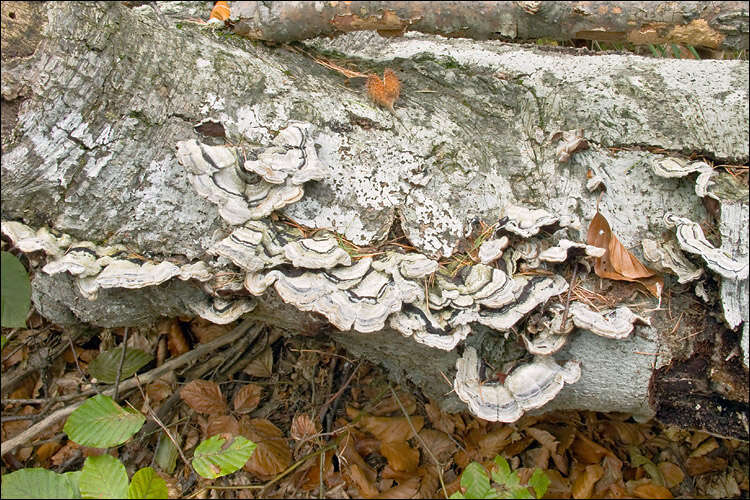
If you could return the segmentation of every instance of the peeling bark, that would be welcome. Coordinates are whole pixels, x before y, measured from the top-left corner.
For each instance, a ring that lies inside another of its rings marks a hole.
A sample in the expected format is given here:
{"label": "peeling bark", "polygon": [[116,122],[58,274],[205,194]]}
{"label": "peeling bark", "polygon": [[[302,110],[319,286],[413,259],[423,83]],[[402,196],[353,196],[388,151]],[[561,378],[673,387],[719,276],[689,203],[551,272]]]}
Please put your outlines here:
{"label": "peeling bark", "polygon": [[[363,247],[376,247],[400,232],[415,250],[436,259],[466,253],[473,221],[496,222],[511,204],[543,209],[579,220],[578,241],[585,241],[586,226],[595,213],[597,193],[585,189],[589,175],[600,178],[606,189],[599,208],[624,246],[640,257],[641,239],[663,240],[668,230],[662,218],[667,210],[697,222],[708,218],[691,178],[662,178],[653,174],[652,165],[667,156],[701,155],[722,162],[748,162],[748,67],[745,61],[654,60],[624,55],[589,56],[571,52],[412,34],[387,40],[368,32],[309,42],[305,50],[370,73],[393,68],[403,85],[392,114],[369,101],[364,86],[322,66],[300,52],[263,46],[236,36],[175,20],[165,29],[150,8],[126,9],[119,3],[46,3],[41,7],[40,38],[27,56],[3,55],[2,103],[17,103],[16,115],[2,134],[2,221],[19,220],[35,229],[45,226],[96,245],[124,244],[132,252],[157,262],[206,262],[215,274],[241,281],[244,273],[230,262],[205,253],[234,229],[220,217],[216,206],[197,194],[174,153],[177,142],[195,139],[207,144],[266,145],[293,119],[314,125],[317,154],[332,172],[329,178],[305,184],[305,198],[282,209],[279,214],[311,228],[327,228]],[[711,302],[706,305],[674,277],[668,278],[661,308],[649,312],[653,328],[638,327],[637,334],[621,341],[577,331],[556,358],[582,361],[582,377],[541,410],[568,408],[629,412],[702,427],[711,432],[739,437],[747,415],[747,370],[738,354],[739,333],[708,317],[722,315],[718,277],[707,270],[701,282]],[[39,312],[59,324],[85,322],[105,326],[147,324],[162,315],[195,314],[190,306],[215,294],[248,298],[244,288],[174,279],[145,289],[103,289],[93,301],[82,297],[69,273],[50,275],[40,271],[46,257],[38,254],[32,297]],[[369,334],[338,331],[316,316],[282,303],[274,292],[267,292],[250,315],[291,330],[326,333],[355,353],[386,366],[397,379],[409,379],[452,411],[465,407],[449,391],[440,372],[452,377],[459,352],[431,349],[389,328]],[[708,398],[734,413],[727,419],[682,419],[668,411],[675,372],[701,390],[684,398]],[[647,309],[657,309],[657,301],[639,296],[634,284],[602,281],[579,268],[579,281],[586,289]],[[490,328],[476,326],[466,342],[487,355],[519,349]],[[583,128],[589,147],[560,164],[556,152],[555,132]],[[735,186],[730,174],[715,172],[720,186]],[[747,212],[747,194],[732,201]],[[549,245],[553,235],[540,232],[539,244]],[[569,277],[565,264],[549,268]]]}

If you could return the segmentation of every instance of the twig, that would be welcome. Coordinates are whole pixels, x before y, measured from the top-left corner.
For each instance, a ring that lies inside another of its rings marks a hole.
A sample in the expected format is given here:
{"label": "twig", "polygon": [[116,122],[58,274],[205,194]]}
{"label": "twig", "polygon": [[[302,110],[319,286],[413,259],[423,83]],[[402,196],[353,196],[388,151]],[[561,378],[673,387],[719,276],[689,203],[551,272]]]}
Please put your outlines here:
{"label": "twig", "polygon": [[124,333],[122,344],[122,349],[118,368],[114,385],[114,392],[113,399],[116,403],[118,400],[119,386],[120,382],[126,354],[127,343],[128,339],[129,328],[126,327]]}
{"label": "twig", "polygon": [[[323,408],[325,408],[338,398],[348,386],[354,376],[357,372],[358,369],[362,362],[361,360],[354,369],[346,381],[335,394],[330,397],[323,405]],[[323,412],[320,413],[323,415]]]}
{"label": "twig", "polygon": [[157,416],[151,407],[141,385],[137,374],[134,374],[134,378],[138,387],[138,388],[147,404],[147,410],[148,416],[152,418],[161,429],[162,429],[178,451],[186,466],[190,464],[190,463],[184,454],[181,447],[169,430]]}
{"label": "twig", "polygon": [[403,413],[414,435],[420,442],[425,450],[434,461],[438,475],[445,498],[449,497],[444,481],[442,471],[442,464],[437,459],[421,436],[417,432],[407,412],[390,383],[389,382],[388,386],[393,396]]}
{"label": "twig", "polygon": [[[205,344],[201,344],[189,352],[145,373],[141,377],[144,383],[148,383],[178,367],[194,361],[205,354],[234,341],[242,335],[246,334],[251,329],[259,329],[263,327],[252,318],[248,318],[234,329],[225,335]],[[3,441],[0,445],[0,456],[12,452],[20,446],[26,444],[35,436],[69,415],[83,403],[79,402],[57,411],[13,438]],[[137,387],[133,378],[124,381],[120,389],[124,391]],[[113,394],[113,387],[102,392],[105,396]]]}

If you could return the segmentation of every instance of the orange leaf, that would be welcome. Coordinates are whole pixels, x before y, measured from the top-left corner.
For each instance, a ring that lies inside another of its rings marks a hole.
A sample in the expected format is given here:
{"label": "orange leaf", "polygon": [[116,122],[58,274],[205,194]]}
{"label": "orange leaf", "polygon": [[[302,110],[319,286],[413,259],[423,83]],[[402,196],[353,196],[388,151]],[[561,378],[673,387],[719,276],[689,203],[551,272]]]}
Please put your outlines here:
{"label": "orange leaf", "polygon": [[640,498],[663,499],[670,499],[674,498],[670,491],[666,487],[653,484],[649,483],[650,484],[644,484],[637,487],[633,490],[634,495]]}
{"label": "orange leaf", "polygon": [[572,497],[578,499],[583,499],[590,498],[595,484],[602,476],[604,472],[603,468],[597,464],[587,465],[584,472],[577,477],[572,487]]}
{"label": "orange leaf", "polygon": [[415,476],[404,481],[400,481],[398,485],[382,492],[377,498],[390,499],[413,498],[420,486],[420,478]]}
{"label": "orange leaf", "polygon": [[180,397],[194,410],[199,413],[208,414],[215,414],[219,415],[227,413],[227,406],[218,384],[210,381],[200,380],[193,380],[182,388],[180,392]]}
{"label": "orange leaf", "polygon": [[[402,417],[368,417],[361,418],[358,427],[370,433],[374,436],[382,441],[389,441],[393,442],[404,441],[412,437],[412,431],[406,418]],[[420,416],[410,417],[415,430],[419,432],[423,426],[424,422],[424,418]]]}
{"label": "orange leaf", "polygon": [[405,472],[412,472],[417,469],[419,462],[419,451],[412,448],[404,441],[398,442],[382,442],[380,448],[381,454],[387,459],[389,464],[394,471]]}
{"label": "orange leaf", "polygon": [[290,436],[294,439],[299,441],[300,440],[306,439],[314,435],[318,432],[318,424],[306,414],[302,414],[294,417],[290,429]]}
{"label": "orange leaf", "polygon": [[216,1],[214,6],[211,12],[209,19],[217,19],[223,21],[229,18],[230,14],[230,9],[227,1]]}
{"label": "orange leaf", "polygon": [[257,444],[257,448],[243,468],[262,479],[270,478],[285,470],[291,462],[291,453],[287,441],[283,436],[283,432],[267,419],[250,419],[243,415],[240,421],[240,434]]}
{"label": "orange leaf", "polygon": [[642,283],[654,296],[660,296],[663,288],[663,281],[655,272],[648,269],[634,256],[627,250],[612,232],[606,219],[597,211],[589,226],[587,237],[587,244],[607,249],[604,256],[595,259],[595,273],[601,277],[616,280]]}
{"label": "orange leaf", "polygon": [[351,486],[357,488],[359,495],[364,498],[373,498],[379,495],[379,492],[372,482],[370,481],[357,464],[353,464],[343,468],[343,475],[347,483]]}
{"label": "orange leaf", "polygon": [[247,374],[255,377],[266,378],[271,377],[273,365],[273,354],[271,348],[269,347],[262,352],[261,354],[251,361],[249,365],[242,371]]}

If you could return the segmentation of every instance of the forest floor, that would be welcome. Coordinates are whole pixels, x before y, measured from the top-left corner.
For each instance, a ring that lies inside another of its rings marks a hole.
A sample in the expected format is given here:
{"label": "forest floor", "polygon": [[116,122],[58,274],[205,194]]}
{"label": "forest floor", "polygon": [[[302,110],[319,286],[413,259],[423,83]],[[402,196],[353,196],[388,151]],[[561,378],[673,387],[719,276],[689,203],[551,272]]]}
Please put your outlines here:
{"label": "forest floor", "polygon": [[[78,446],[63,433],[64,418],[34,436],[29,443],[3,456],[2,474],[26,467],[42,467],[59,473],[80,470],[86,457],[107,452],[122,460],[130,477],[141,467],[151,466],[165,479],[171,498],[356,498],[441,498],[459,491],[462,471],[474,460],[491,470],[495,456],[503,456],[524,486],[536,467],[543,470],[550,482],[544,498],[733,498],[748,496],[748,443],[652,422],[637,423],[629,415],[586,412],[553,412],[538,416],[525,416],[513,424],[491,423],[466,414],[447,414],[409,385],[393,385],[379,366],[353,358],[324,337],[284,337],[281,331],[265,329],[252,340],[234,342],[135,389],[120,394],[120,404],[138,409],[149,417],[146,425],[127,443],[109,450]],[[70,330],[51,325],[33,313],[27,329],[3,331],[11,337],[2,352],[2,438],[4,442],[62,408],[109,386],[97,383],[90,370],[100,353],[120,345],[126,329]],[[140,374],[227,333],[236,325],[215,325],[199,320],[170,319],[151,329],[128,329],[128,349],[141,349],[154,357]],[[214,480],[202,479],[181,457],[192,457],[196,446],[208,436],[223,433],[246,436],[258,446],[242,470]],[[168,439],[151,414],[171,430],[174,442]],[[492,484],[503,495],[503,484]]]}

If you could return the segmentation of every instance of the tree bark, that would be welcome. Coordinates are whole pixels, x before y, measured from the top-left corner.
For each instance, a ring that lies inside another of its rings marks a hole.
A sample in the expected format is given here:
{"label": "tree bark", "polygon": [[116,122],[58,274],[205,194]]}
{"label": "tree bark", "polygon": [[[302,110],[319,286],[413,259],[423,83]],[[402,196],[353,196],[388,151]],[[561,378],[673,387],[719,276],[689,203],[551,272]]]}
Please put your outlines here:
{"label": "tree bark", "polygon": [[397,35],[410,31],[476,39],[533,40],[539,38],[558,40],[576,39],[629,42],[637,45],[675,43],[715,49],[719,48],[748,49],[748,28],[747,5],[742,2],[615,2],[605,1],[589,2],[537,1],[421,2],[278,2],[232,1],[231,19],[237,21],[234,31],[250,38],[278,42],[286,42],[361,30],[377,30],[384,35]]}
{"label": "tree bark", "polygon": [[[661,240],[672,233],[662,219],[666,210],[709,226],[719,223],[695,194],[694,177],[665,178],[654,175],[653,166],[666,157],[703,156],[719,164],[748,162],[748,67],[745,61],[654,60],[624,55],[589,56],[566,50],[547,50],[414,34],[390,40],[368,32],[309,42],[302,51],[270,47],[173,18],[166,29],[149,8],[126,9],[118,3],[47,3],[37,6],[32,22],[7,16],[9,7],[3,4],[3,44],[13,42],[34,26],[33,43],[18,53],[3,53],[2,221],[21,221],[34,229],[47,226],[76,240],[101,245],[124,244],[132,252],[156,262],[208,262],[214,278],[208,284],[172,279],[155,287],[102,289],[93,301],[77,292],[77,279],[67,273],[47,274],[40,267],[53,257],[34,254],[33,300],[39,312],[58,324],[88,323],[104,326],[146,324],[164,316],[196,314],[193,305],[206,301],[220,288],[227,298],[249,299],[245,290],[215,283],[230,275],[241,281],[246,271],[205,252],[236,229],[222,219],[215,204],[198,195],[175,155],[177,142],[194,139],[210,144],[268,144],[293,120],[314,125],[317,155],[330,171],[330,177],[306,183],[303,199],[280,210],[278,214],[310,228],[326,228],[375,253],[385,239],[400,236],[415,251],[445,263],[467,251],[466,235],[478,219],[491,226],[510,204],[539,208],[579,219],[577,241],[585,241],[586,226],[596,212],[598,194],[585,188],[589,176],[600,177],[607,189],[598,206],[621,242],[639,257],[643,238]],[[577,330],[556,358],[582,361],[582,377],[541,410],[568,408],[628,412],[747,439],[747,373],[737,332],[723,325],[718,276],[705,269],[701,283],[709,303],[667,275],[662,302],[638,295],[636,284],[604,281],[580,268],[579,283],[588,290],[632,305],[651,319],[652,328],[638,327],[636,334],[619,341]],[[378,332],[339,331],[321,317],[284,304],[270,287],[248,315],[293,331],[326,333],[356,354],[386,366],[397,380],[410,380],[450,411],[466,408],[449,390],[441,373],[452,380],[461,347],[446,351],[424,346],[386,326]],[[401,95],[392,114],[370,102],[363,85],[315,62],[312,55],[368,74],[392,67],[401,81]],[[562,164],[556,152],[555,132],[583,128],[589,147]],[[516,340],[475,325],[466,343],[488,352],[504,350]],[[724,192],[737,193],[736,180],[726,172],[714,173]],[[545,271],[570,278],[570,267],[561,263]],[[747,213],[747,193],[739,195],[740,213]],[[539,233],[538,244],[549,245],[554,235]],[[677,405],[672,390],[688,387]]]}

